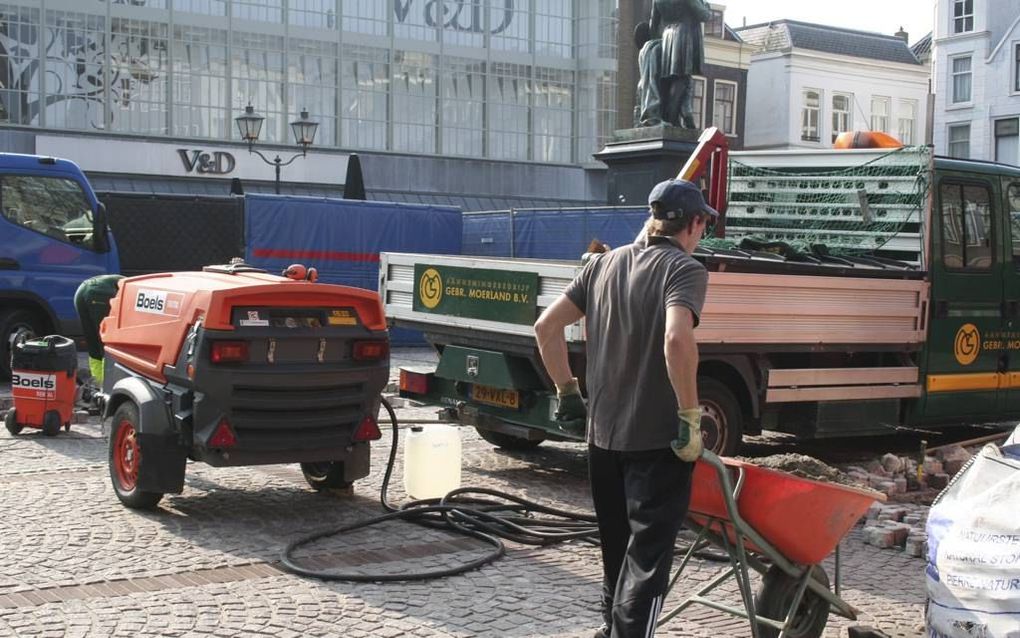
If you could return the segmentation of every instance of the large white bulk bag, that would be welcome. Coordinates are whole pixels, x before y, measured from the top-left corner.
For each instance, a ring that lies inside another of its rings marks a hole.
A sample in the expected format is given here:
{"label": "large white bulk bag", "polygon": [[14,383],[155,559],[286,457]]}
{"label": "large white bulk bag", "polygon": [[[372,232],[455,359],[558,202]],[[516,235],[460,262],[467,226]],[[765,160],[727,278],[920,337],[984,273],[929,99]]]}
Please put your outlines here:
{"label": "large white bulk bag", "polygon": [[1005,454],[994,445],[988,445],[966,465],[932,506],[927,522],[928,544],[927,586],[928,596],[927,622],[929,638],[1020,638],[1020,459]]}

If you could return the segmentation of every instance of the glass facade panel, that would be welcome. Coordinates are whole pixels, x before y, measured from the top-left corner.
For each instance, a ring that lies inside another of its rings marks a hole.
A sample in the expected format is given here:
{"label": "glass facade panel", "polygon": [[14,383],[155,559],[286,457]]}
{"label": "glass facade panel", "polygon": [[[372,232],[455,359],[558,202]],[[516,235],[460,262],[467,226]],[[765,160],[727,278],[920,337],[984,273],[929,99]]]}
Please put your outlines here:
{"label": "glass facade panel", "polygon": [[394,33],[396,37],[416,40],[433,41],[438,40],[438,25],[442,11],[442,6],[439,0],[424,2],[417,2],[413,0],[393,0],[394,12]]}
{"label": "glass facade panel", "polygon": [[289,0],[289,6],[288,22],[291,27],[307,27],[331,30],[338,29],[338,24],[336,6],[338,0]]}
{"label": "glass facade panel", "polygon": [[445,44],[483,48],[485,39],[485,0],[445,0],[445,17],[443,21],[443,39]]}
{"label": "glass facade panel", "polygon": [[502,51],[530,52],[531,29],[526,0],[489,0],[489,16],[488,29],[490,34],[490,48]]}
{"label": "glass facade panel", "polygon": [[168,125],[167,116],[168,71],[170,65],[168,24],[113,18],[111,22],[110,49],[110,90],[111,130],[150,135],[166,134]]}
{"label": "glass facade panel", "polygon": [[124,5],[134,7],[140,7],[160,9],[168,9],[169,7],[170,0],[110,0],[111,5]]}
{"label": "glass facade panel", "polygon": [[41,36],[41,14],[39,9],[0,4],[0,124],[40,125],[41,93],[41,77],[37,70],[43,40]]}
{"label": "glass facade panel", "polygon": [[388,11],[389,3],[378,0],[344,0],[341,4],[343,15],[342,28],[347,31],[366,34],[384,36],[388,35]]}
{"label": "glass facade panel", "polygon": [[[298,118],[302,110],[307,110],[311,119],[320,123],[313,144],[325,146],[335,146],[339,144],[337,136],[336,106],[338,81],[337,72],[337,46],[332,43],[310,40],[291,39],[288,55],[288,97],[289,111],[287,122],[293,121]],[[289,130],[286,134],[288,143],[294,142],[293,135]]]}
{"label": "glass facade panel", "polygon": [[618,0],[223,0],[92,0],[79,3],[33,0],[0,0],[0,123],[66,129],[223,140],[238,139],[233,120],[249,103],[266,118],[261,137],[265,142],[292,143],[288,123],[305,108],[320,125],[316,146],[460,155],[547,162],[587,162],[614,131]]}
{"label": "glass facade panel", "polygon": [[179,12],[222,17],[227,15],[227,0],[172,0],[174,11]]}
{"label": "glass facade panel", "polygon": [[[232,56],[233,97],[231,109],[233,113],[241,113],[247,104],[252,104],[265,119],[260,140],[268,142],[288,142],[287,122],[284,107],[283,37],[261,34],[237,32],[233,33]],[[232,134],[235,139],[240,139],[237,131],[233,129]]]}
{"label": "glass facade panel", "polygon": [[173,132],[174,136],[193,137],[226,138],[231,136],[232,116],[227,109],[231,102],[228,95],[228,84],[227,35],[225,31],[195,27],[176,26],[174,30],[173,55]]}
{"label": "glass facade panel", "polygon": [[232,5],[232,17],[236,19],[279,24],[283,24],[283,6],[284,0],[233,0]]}
{"label": "glass facade panel", "polygon": [[342,57],[342,123],[341,146],[363,149],[375,149],[382,150],[388,147],[387,132],[389,83],[390,85],[388,65],[389,54],[387,50],[345,46]]}
{"label": "glass facade panel", "polygon": [[47,94],[45,112],[46,125],[54,128],[89,130],[106,130],[105,112],[106,86],[104,64],[106,56],[106,17],[97,15],[47,10],[43,43],[46,66],[44,87]]}
{"label": "glass facade panel", "polygon": [[393,150],[417,153],[435,153],[437,124],[436,56],[415,52],[395,51],[392,65],[393,129]]}
{"label": "glass facade panel", "polygon": [[572,57],[573,31],[572,0],[536,0],[535,31],[535,50],[537,54],[568,58]]}
{"label": "glass facade panel", "polygon": [[536,68],[533,82],[534,154],[533,160],[545,162],[569,162],[571,158],[571,141],[573,137],[573,72],[555,69]]}
{"label": "glass facade panel", "polygon": [[529,158],[530,102],[530,67],[525,65],[492,62],[487,80],[487,92],[489,107],[488,129],[487,133],[489,157],[510,160],[525,160]]}
{"label": "glass facade panel", "polygon": [[485,67],[483,62],[469,59],[446,58],[440,75],[441,91],[441,108],[443,132],[441,153],[451,155],[463,155],[479,157],[483,155]]}

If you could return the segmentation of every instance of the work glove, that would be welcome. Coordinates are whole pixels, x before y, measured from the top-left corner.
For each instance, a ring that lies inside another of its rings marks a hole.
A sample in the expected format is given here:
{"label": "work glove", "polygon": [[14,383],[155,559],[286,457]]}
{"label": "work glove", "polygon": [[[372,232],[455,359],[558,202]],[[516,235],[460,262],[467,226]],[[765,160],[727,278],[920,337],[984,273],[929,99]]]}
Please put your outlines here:
{"label": "work glove", "polygon": [[570,422],[577,421],[586,422],[587,412],[580,390],[577,378],[573,378],[564,384],[556,384],[558,402],[558,406],[554,414],[555,419],[559,422]]}
{"label": "work glove", "polygon": [[680,409],[677,413],[679,418],[678,437],[671,442],[671,447],[673,451],[682,461],[693,462],[699,459],[703,450],[703,442],[700,427],[702,412],[700,407],[688,409]]}

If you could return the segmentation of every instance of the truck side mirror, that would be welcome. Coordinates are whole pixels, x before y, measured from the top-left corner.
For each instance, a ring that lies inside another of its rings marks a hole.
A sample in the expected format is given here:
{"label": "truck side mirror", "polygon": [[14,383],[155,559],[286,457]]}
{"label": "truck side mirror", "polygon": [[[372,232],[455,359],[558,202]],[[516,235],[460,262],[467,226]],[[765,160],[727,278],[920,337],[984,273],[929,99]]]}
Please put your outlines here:
{"label": "truck side mirror", "polygon": [[92,234],[93,248],[94,252],[104,253],[109,252],[110,248],[107,234],[108,230],[107,215],[107,210],[105,204],[100,201],[93,216],[93,230]]}

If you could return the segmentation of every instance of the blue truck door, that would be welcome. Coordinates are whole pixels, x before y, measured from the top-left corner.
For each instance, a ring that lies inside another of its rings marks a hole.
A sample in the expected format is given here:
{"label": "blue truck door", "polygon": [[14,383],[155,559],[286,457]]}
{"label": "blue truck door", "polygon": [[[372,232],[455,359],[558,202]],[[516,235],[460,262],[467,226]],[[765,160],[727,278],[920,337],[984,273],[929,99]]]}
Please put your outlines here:
{"label": "blue truck door", "polygon": [[57,171],[44,175],[16,171],[0,175],[0,242],[3,248],[0,263],[0,295],[14,299],[22,298],[41,304],[57,331],[68,334],[77,334],[80,330],[73,302],[75,291],[82,281],[93,276],[117,271],[117,255],[113,247],[107,252],[96,252],[94,244],[92,219],[97,205],[95,197],[79,180],[80,176]]}

